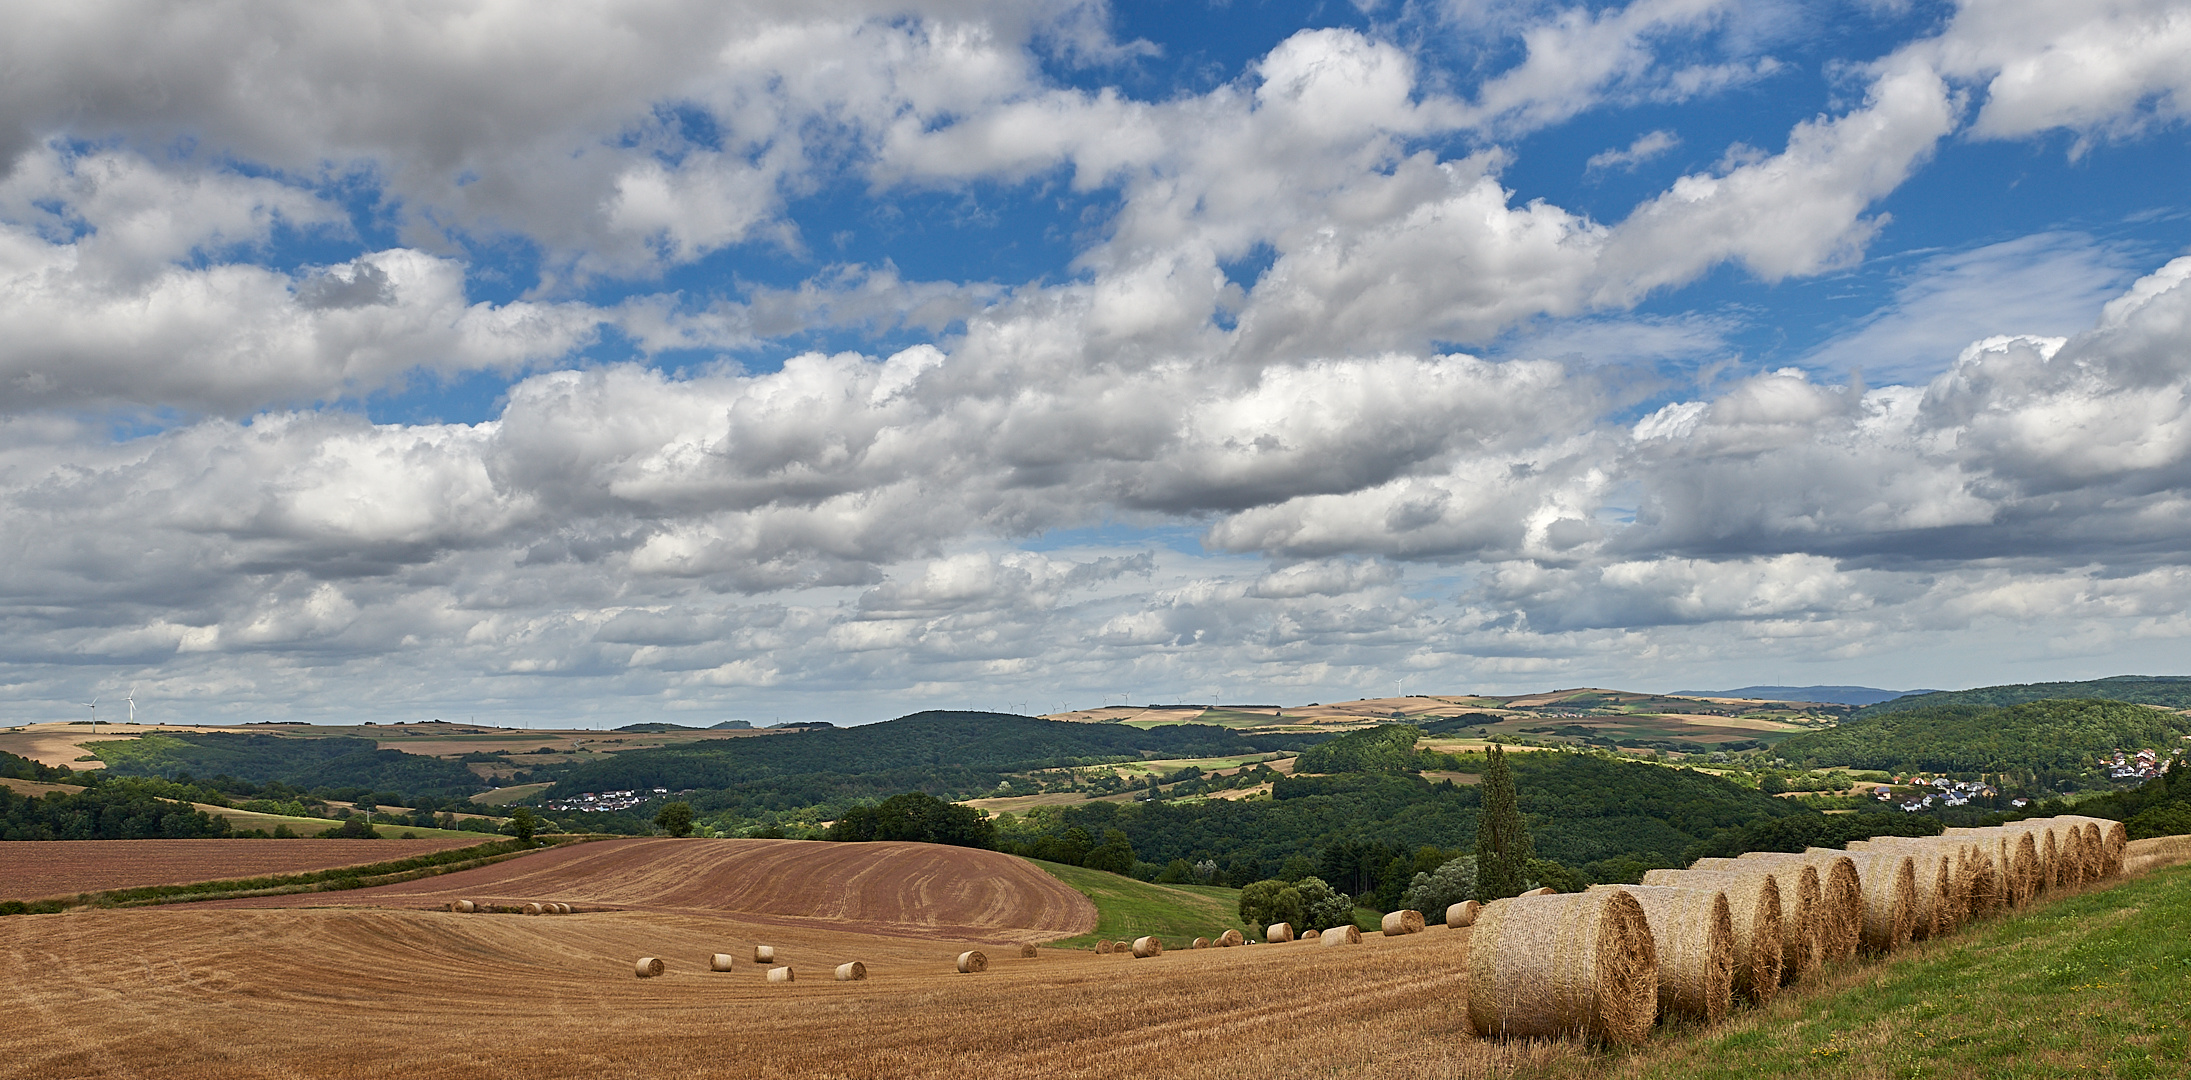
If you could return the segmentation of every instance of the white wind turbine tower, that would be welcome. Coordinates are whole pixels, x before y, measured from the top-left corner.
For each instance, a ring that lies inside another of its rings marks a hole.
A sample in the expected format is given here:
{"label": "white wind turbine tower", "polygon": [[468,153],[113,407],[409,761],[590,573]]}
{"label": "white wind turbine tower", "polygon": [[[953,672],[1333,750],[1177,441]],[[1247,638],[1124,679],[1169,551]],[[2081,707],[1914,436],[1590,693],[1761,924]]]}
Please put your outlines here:
{"label": "white wind turbine tower", "polygon": [[85,703],[79,703],[92,710],[91,711],[93,731],[93,735],[97,734],[96,708],[97,698],[95,697],[91,702]]}
{"label": "white wind turbine tower", "polygon": [[127,700],[129,707],[129,722],[132,726],[136,724],[135,716],[134,691],[132,687],[128,695]]}

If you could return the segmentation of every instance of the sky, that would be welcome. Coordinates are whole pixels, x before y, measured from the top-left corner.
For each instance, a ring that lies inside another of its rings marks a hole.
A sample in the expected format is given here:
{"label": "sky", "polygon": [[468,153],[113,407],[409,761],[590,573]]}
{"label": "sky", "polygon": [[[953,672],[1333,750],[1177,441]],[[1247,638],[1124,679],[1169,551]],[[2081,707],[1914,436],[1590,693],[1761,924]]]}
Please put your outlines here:
{"label": "sky", "polygon": [[167,721],[471,719],[521,725],[879,720],[930,707],[1040,712],[1121,703],[1300,703],[1392,694],[1833,684],[1935,688],[2185,670],[2191,631],[2191,0],[1639,0],[1617,3],[976,1],[69,3],[13,4],[0,50],[0,722],[137,716]]}

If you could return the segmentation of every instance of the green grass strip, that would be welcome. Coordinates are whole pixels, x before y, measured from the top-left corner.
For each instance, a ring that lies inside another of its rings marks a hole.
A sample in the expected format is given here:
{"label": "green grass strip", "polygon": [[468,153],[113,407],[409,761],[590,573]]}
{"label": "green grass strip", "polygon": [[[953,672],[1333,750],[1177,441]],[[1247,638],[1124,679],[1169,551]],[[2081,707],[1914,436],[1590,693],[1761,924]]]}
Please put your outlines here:
{"label": "green grass strip", "polygon": [[1167,949],[1187,948],[1196,936],[1215,938],[1228,929],[1250,930],[1239,922],[1237,911],[1239,890],[1213,886],[1150,884],[1105,871],[1030,859],[1031,863],[1093,900],[1099,913],[1096,931],[1049,943],[1060,948],[1091,947],[1097,940],[1127,940],[1146,935],[1158,936]]}
{"label": "green grass strip", "polygon": [[1715,1030],[1663,1038],[1632,1054],[1604,1053],[1585,1071],[1592,1076],[1712,1078],[1787,1076],[1810,1078],[1974,1078],[1988,1080],[2085,1076],[2152,1078],[2191,1076],[2191,864],[2167,869],[2112,887],[2062,899],[2015,916],[1979,924],[1942,941],[1922,943],[1890,960],[1831,973],[1824,989],[1792,992],[1766,1009],[1739,1015]]}

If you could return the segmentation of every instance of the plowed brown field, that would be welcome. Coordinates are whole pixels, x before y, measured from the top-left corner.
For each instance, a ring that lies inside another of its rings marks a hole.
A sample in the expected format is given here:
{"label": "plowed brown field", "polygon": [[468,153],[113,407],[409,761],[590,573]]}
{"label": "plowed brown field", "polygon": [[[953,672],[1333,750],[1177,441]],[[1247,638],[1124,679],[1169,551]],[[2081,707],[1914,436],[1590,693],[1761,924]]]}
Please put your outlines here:
{"label": "plowed brown field", "polygon": [[0,899],[29,900],[136,886],[178,884],[299,872],[396,860],[495,839],[485,836],[474,839],[380,840],[310,839],[244,839],[64,841],[0,841]]}
{"label": "plowed brown field", "polygon": [[[196,906],[0,918],[0,1077],[157,1077],[163,1080],[533,1078],[829,1077],[833,1078],[1112,1077],[1226,1080],[1340,1076],[1385,1080],[1502,1075],[1517,1061],[1575,1060],[1586,1053],[1565,1042],[1478,1042],[1466,1033],[1465,932],[1442,930],[1337,949],[1301,944],[1172,951],[1152,959],[1056,952],[1021,960],[1017,948],[992,950],[987,974],[955,975],[950,958],[963,943],[847,933],[817,924],[761,927],[736,918],[626,911],[535,918],[384,909],[207,910]],[[772,943],[799,981],[770,985],[747,959],[753,943]],[[668,959],[664,978],[634,980],[631,962],[644,954]],[[854,958],[868,965],[867,982],[833,983],[829,968]],[[736,953],[735,971],[708,973],[710,952]]]}
{"label": "plowed brown field", "polygon": [[[813,841],[664,839],[607,840],[557,849],[475,869],[405,883],[317,896],[315,904],[435,909],[458,897],[501,904],[551,899],[587,907],[737,917],[765,925],[813,923],[868,933],[1002,943],[1049,940],[1088,932],[1096,926],[1097,910],[1086,897],[1025,861],[995,852],[915,843],[842,844]],[[209,907],[295,907],[294,896],[223,901]]]}

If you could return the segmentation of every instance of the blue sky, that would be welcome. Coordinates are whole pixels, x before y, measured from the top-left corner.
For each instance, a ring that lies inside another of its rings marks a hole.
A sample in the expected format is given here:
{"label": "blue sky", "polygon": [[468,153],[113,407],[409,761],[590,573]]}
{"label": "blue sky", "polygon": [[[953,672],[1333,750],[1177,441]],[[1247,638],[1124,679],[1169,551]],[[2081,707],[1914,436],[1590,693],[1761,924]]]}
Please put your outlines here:
{"label": "blue sky", "polygon": [[49,719],[69,701],[130,691],[169,719],[874,720],[929,706],[1086,705],[1110,696],[1311,701],[1376,693],[1814,683],[1933,687],[2175,669],[2191,624],[2184,542],[2191,456],[2190,8],[2155,0],[1787,3],[865,3],[376,7],[31,5],[10,34],[0,142],[0,488],[12,556],[0,578],[0,718]]}

